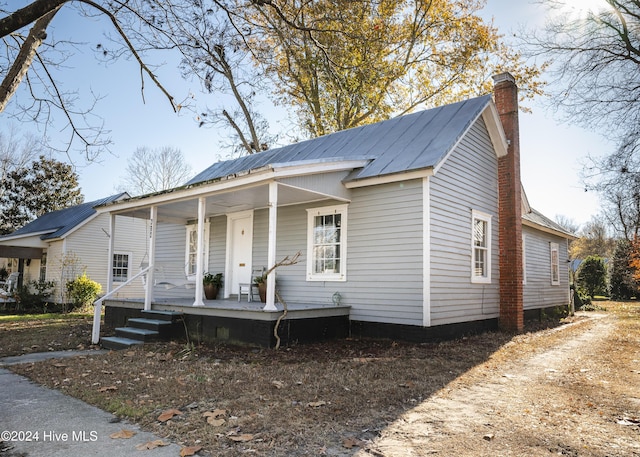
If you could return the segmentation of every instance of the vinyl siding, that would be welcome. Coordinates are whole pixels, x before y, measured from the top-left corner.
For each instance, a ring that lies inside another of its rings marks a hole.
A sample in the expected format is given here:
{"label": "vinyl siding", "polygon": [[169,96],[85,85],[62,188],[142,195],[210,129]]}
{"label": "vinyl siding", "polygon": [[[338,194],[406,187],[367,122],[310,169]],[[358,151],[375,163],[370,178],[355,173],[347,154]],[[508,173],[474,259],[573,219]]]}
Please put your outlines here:
{"label": "vinyl siding", "polygon": [[[347,208],[347,282],[331,281],[322,282],[306,281],[307,243],[307,209],[342,204],[335,202],[280,207],[278,211],[277,246],[278,261],[301,250],[302,256],[298,264],[277,269],[277,286],[285,301],[314,304],[332,303],[335,292],[341,294],[341,304],[351,306],[351,319],[356,320],[414,325],[422,325],[422,180],[404,182],[361,188],[352,190],[352,201]],[[254,266],[266,266],[268,215],[266,209],[254,212]]]}
{"label": "vinyl siding", "polygon": [[[543,232],[523,225],[523,232],[525,239],[525,250],[524,254],[525,268],[525,283],[523,289],[525,309],[534,309],[569,304],[569,277],[567,243],[566,239]],[[560,285],[551,285],[551,264],[550,243],[557,243],[559,247],[559,261]]]}
{"label": "vinyl siding", "polygon": [[[431,272],[431,325],[439,325],[484,319],[497,317],[499,310],[499,279],[497,159],[483,120],[479,119],[462,140],[430,181],[431,210],[430,264]],[[491,284],[471,283],[472,240],[472,209],[491,215]]]}
{"label": "vinyl siding", "polygon": [[[78,258],[81,272],[85,271],[89,278],[100,283],[104,294],[107,290],[109,238],[109,214],[101,214],[92,220],[67,236],[65,243],[65,254],[74,253]],[[146,251],[145,235],[147,231],[146,220],[117,216],[115,224],[115,251],[130,254],[129,260],[130,276],[137,273]],[[140,296],[143,292],[142,281],[135,281],[121,290],[114,296],[119,297]],[[114,288],[120,284],[114,283]]]}

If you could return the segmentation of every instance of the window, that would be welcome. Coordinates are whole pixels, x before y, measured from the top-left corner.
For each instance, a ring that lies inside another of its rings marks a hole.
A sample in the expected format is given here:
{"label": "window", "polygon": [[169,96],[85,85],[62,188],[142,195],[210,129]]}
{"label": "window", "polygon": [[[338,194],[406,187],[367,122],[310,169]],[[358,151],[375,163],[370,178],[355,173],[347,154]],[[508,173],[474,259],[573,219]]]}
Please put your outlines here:
{"label": "window", "polygon": [[46,274],[47,256],[47,252],[43,251],[40,264],[39,279],[41,281],[45,281],[46,279]]}
{"label": "window", "polygon": [[551,272],[551,285],[560,285],[559,266],[559,243],[550,243],[550,250]]}
{"label": "window", "polygon": [[113,257],[113,261],[112,278],[113,282],[125,282],[129,279],[130,265],[130,253],[114,253]]}
{"label": "window", "polygon": [[308,209],[308,244],[307,279],[311,281],[346,281],[346,233],[347,205],[336,206]]}
{"label": "window", "polygon": [[[195,279],[197,263],[197,224],[186,226],[186,240],[185,263],[185,274],[190,281]],[[209,223],[205,222],[204,245],[204,268],[203,273],[207,271],[208,267],[209,239]]]}
{"label": "window", "polygon": [[491,283],[491,216],[477,211],[472,211],[472,282],[483,283]]}

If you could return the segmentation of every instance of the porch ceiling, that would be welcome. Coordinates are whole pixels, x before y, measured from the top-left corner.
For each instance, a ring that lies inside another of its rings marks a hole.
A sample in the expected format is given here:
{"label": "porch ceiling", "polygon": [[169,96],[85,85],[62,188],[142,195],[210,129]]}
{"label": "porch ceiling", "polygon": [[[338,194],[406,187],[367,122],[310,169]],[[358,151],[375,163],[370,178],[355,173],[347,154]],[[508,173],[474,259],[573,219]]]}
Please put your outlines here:
{"label": "porch ceiling", "polygon": [[[206,217],[209,217],[247,210],[264,208],[268,207],[269,187],[267,183],[245,188],[213,193],[209,195],[204,195],[206,199]],[[198,210],[198,196],[177,200],[158,204],[158,221],[188,221],[197,218]],[[324,200],[331,198],[326,195],[309,190],[283,185],[279,185],[278,190],[278,206],[284,206]],[[149,210],[150,204],[122,211],[117,214],[125,216],[148,219],[150,214]]]}

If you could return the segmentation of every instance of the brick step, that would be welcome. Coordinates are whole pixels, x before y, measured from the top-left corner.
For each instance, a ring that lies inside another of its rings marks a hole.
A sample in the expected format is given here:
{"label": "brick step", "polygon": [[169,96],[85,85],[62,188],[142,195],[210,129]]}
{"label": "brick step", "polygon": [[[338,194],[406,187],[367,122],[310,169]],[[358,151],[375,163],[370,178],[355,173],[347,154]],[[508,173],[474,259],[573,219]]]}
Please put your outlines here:
{"label": "brick step", "polygon": [[136,345],[140,345],[143,344],[143,341],[120,337],[115,336],[113,337],[104,337],[100,339],[101,346],[107,349],[118,350],[126,349]]}

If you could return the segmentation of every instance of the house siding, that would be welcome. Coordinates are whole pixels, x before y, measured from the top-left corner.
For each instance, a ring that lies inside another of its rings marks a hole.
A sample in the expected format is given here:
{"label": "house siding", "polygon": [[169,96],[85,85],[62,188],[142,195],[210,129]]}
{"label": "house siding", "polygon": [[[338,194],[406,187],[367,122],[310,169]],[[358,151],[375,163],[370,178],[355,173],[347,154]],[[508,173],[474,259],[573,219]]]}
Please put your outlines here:
{"label": "house siding", "polygon": [[[341,295],[341,304],[351,306],[351,319],[355,320],[412,325],[422,324],[422,180],[414,180],[404,182],[352,189],[352,200],[347,209],[347,281],[306,281],[307,243],[307,209],[343,203],[330,201],[313,204],[280,207],[278,211],[277,234],[277,261],[301,251],[302,257],[298,264],[277,269],[277,286],[284,300],[300,303],[317,304],[332,304],[335,292]],[[265,209],[254,212],[254,242],[253,261],[254,267],[266,266],[268,223],[268,213]]]}
{"label": "house siding", "polygon": [[[524,301],[524,309],[528,310],[569,304],[569,285],[568,252],[567,239],[546,233],[527,226],[523,226],[523,234],[525,238],[524,249],[525,277],[525,283],[523,287]],[[559,285],[551,285],[551,264],[550,243],[557,243],[559,247],[559,273],[560,281]]]}
{"label": "house siding", "polygon": [[[105,213],[97,216],[92,220],[67,236],[63,255],[74,253],[78,258],[78,271],[74,271],[74,275],[81,274],[85,271],[89,278],[101,284],[103,293],[107,292],[107,283],[109,272],[107,271],[109,242],[109,215]],[[129,263],[129,275],[132,276],[138,272],[146,251],[145,236],[147,229],[145,220],[127,217],[117,216],[115,224],[115,251],[130,254]],[[143,294],[142,281],[135,281],[115,294],[116,298]],[[117,287],[120,283],[114,283],[113,288]]]}
{"label": "house siding", "polygon": [[[479,119],[453,151],[444,164],[430,180],[431,209],[430,244],[431,293],[430,298],[431,326],[494,318],[499,314],[499,257],[497,159],[488,133],[483,121]],[[471,283],[472,239],[472,209],[491,215],[491,284]]]}

